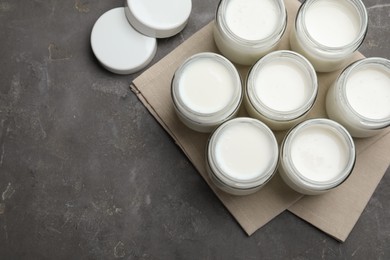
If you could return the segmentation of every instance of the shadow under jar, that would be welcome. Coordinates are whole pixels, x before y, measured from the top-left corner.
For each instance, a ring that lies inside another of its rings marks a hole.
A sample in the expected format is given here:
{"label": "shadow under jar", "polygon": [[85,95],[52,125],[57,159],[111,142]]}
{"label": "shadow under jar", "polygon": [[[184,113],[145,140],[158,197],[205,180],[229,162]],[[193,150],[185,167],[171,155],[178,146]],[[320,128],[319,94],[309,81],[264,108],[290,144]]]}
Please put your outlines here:
{"label": "shadow under jar", "polygon": [[194,55],[186,60],[176,71],[172,79],[171,88],[171,94],[175,110],[179,118],[185,125],[194,130],[200,132],[211,132],[218,126],[224,122],[236,116],[242,101],[242,88],[240,75],[234,65],[227,59],[219,54],[208,52],[202,52]]}
{"label": "shadow under jar", "polygon": [[271,51],[276,50],[281,39],[285,31],[287,24],[287,14],[283,0],[221,0],[217,8],[213,31],[215,43],[222,54],[233,62],[244,65],[252,65],[260,58]]}
{"label": "shadow under jar", "polygon": [[329,117],[343,125],[350,133],[354,137],[360,138],[373,136],[379,133],[390,125],[390,61],[386,59],[373,57],[374,58],[366,58],[353,63],[344,70],[328,91],[326,99],[326,110]]}
{"label": "shadow under jar", "polygon": [[313,65],[317,72],[328,72],[337,70],[346,66],[350,61],[355,51],[360,47],[366,36],[368,24],[368,18],[367,11],[361,0],[306,0],[299,9],[296,17],[295,24],[291,30],[290,39],[291,49],[305,56]]}

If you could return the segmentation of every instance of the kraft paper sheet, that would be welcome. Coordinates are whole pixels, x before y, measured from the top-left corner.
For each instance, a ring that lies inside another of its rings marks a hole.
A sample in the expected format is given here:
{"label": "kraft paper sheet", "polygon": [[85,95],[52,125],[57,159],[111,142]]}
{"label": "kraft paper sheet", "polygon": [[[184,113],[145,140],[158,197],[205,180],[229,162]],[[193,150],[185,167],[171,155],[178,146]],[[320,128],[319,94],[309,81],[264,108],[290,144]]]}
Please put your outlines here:
{"label": "kraft paper sheet", "polygon": [[[206,172],[205,165],[205,147],[209,135],[198,133],[189,129],[181,123],[175,113],[170,94],[170,85],[173,74],[185,59],[199,52],[218,52],[213,40],[212,31],[213,22],[211,22],[132,82],[131,88],[149,111],[171,136],[186,155],[222,202],[249,236],[286,209],[337,239],[344,242],[354,226],[388,167],[390,162],[390,129],[375,137],[363,139],[355,139],[357,151],[357,161],[354,171],[349,179],[339,187],[323,195],[317,196],[303,196],[290,189],[277,174],[273,178],[263,189],[256,193],[248,196],[232,196],[217,189],[211,182]],[[327,89],[336,78],[340,71],[329,73],[319,73],[319,95],[313,108],[307,118],[326,117],[324,101]],[[288,13],[288,27],[280,45],[280,49],[289,49],[288,35],[300,4],[297,0],[285,0]],[[249,67],[237,66],[244,80]],[[287,131],[279,131],[274,133],[280,143]],[[354,60],[363,58],[362,54],[356,53]],[[246,111],[242,109],[240,116],[246,116]]]}

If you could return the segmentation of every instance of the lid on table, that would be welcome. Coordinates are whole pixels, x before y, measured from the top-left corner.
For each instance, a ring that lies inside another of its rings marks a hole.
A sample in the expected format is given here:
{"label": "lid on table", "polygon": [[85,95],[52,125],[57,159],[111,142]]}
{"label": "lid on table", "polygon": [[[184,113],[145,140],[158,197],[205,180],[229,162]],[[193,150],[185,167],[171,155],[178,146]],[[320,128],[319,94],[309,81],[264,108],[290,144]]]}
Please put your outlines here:
{"label": "lid on table", "polygon": [[104,13],[94,24],[91,34],[91,47],[96,57],[105,68],[114,73],[121,74],[128,74],[136,72],[147,66],[156,54],[157,46],[157,42],[155,38],[149,37],[142,34],[137,31],[131,26],[126,18],[124,7],[115,8]]}
{"label": "lid on table", "polygon": [[126,0],[126,16],[131,25],[141,33],[151,37],[162,38],[170,37],[180,32],[186,25],[192,9],[192,1],[190,0]]}

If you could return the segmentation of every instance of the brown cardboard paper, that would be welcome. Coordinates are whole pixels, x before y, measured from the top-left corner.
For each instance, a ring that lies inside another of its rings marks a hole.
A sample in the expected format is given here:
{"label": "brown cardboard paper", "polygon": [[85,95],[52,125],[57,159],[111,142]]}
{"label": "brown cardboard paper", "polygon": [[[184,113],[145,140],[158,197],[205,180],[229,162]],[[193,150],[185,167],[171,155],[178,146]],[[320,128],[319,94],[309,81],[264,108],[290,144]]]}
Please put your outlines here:
{"label": "brown cardboard paper", "polygon": [[[212,30],[212,22],[203,28],[140,76],[130,85],[133,91],[156,119],[172,137],[237,221],[249,235],[287,209],[339,240],[344,241],[352,229],[384,173],[389,164],[389,152],[385,148],[390,146],[389,129],[381,135],[372,138],[356,140],[358,159],[355,169],[350,179],[337,189],[324,195],[313,197],[304,197],[292,190],[284,184],[278,174],[260,191],[252,195],[241,197],[229,195],[217,189],[210,181],[205,169],[204,153],[208,135],[195,132],[185,127],[180,121],[175,114],[170,94],[170,83],[174,72],[183,61],[194,54],[207,51],[218,52],[213,41]],[[338,75],[339,71],[331,73],[318,74],[319,84],[319,95],[313,108],[308,117],[326,117],[324,101],[326,91]],[[300,3],[295,0],[287,0],[286,5],[288,12],[288,26],[285,36],[280,45],[280,49],[289,49],[288,35]],[[248,68],[241,66],[236,66],[244,79]],[[274,132],[279,142],[283,139],[286,132]],[[354,56],[355,60],[364,57],[358,53]],[[244,116],[246,112],[242,109],[240,116]]]}

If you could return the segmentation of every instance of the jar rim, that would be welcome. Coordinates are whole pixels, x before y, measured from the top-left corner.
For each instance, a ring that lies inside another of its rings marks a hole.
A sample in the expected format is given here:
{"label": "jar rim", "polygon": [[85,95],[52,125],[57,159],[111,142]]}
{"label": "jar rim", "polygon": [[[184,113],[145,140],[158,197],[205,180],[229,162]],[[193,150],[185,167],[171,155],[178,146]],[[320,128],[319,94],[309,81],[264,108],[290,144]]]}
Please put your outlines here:
{"label": "jar rim", "polygon": [[[242,89],[241,78],[235,66],[225,57],[219,54],[211,52],[202,52],[191,56],[184,61],[181,66],[177,68],[172,78],[171,85],[171,95],[174,106],[186,119],[197,124],[209,124],[211,125],[222,122],[237,111],[242,101]],[[178,93],[179,83],[181,75],[185,70],[188,65],[200,59],[213,59],[221,64],[229,71],[233,81],[234,90],[231,98],[225,106],[216,112],[208,113],[201,113],[192,109],[185,104]]]}
{"label": "jar rim", "polygon": [[352,63],[343,70],[336,81],[337,86],[339,89],[339,96],[342,103],[345,104],[348,109],[348,112],[350,112],[356,120],[357,120],[364,126],[370,129],[381,129],[390,126],[390,115],[382,119],[374,119],[366,117],[357,112],[352,106],[349,100],[348,100],[346,87],[348,80],[354,72],[355,72],[366,67],[377,67],[383,70],[388,70],[390,73],[390,61],[384,58],[378,57],[370,57],[361,59]]}
{"label": "jar rim", "polygon": [[[304,115],[313,107],[318,94],[318,84],[317,75],[314,68],[306,58],[300,54],[289,50],[282,50],[278,51],[275,51],[268,54],[255,63],[251,68],[247,75],[246,83],[246,92],[249,102],[257,112],[274,121],[289,121],[297,119]],[[309,79],[311,92],[307,100],[299,107],[293,110],[287,111],[279,111],[272,108],[263,103],[256,93],[254,83],[257,72],[269,63],[276,59],[285,59],[293,62],[299,66],[305,73]]]}
{"label": "jar rim", "polygon": [[[349,177],[353,170],[356,160],[356,151],[354,142],[348,131],[340,124],[332,120],[324,118],[316,118],[307,120],[295,126],[287,133],[282,143],[281,150],[281,163],[284,167],[288,167],[289,177],[295,184],[300,186],[303,185],[307,189],[315,191],[325,191],[336,187],[343,183]],[[326,181],[316,181],[309,178],[300,173],[293,163],[291,153],[287,152],[291,149],[291,145],[294,139],[299,133],[301,131],[314,125],[318,125],[326,127],[335,133],[339,134],[349,151],[348,161],[345,166],[345,167],[338,175],[331,179]]]}
{"label": "jar rim", "polygon": [[[272,131],[262,122],[256,119],[247,117],[239,117],[228,121],[219,126],[210,136],[206,148],[206,161],[211,170],[215,177],[222,181],[226,185],[233,188],[242,189],[251,189],[265,184],[275,173],[277,169],[278,161],[279,150],[276,138]],[[216,145],[218,141],[219,136],[228,128],[235,124],[250,124],[258,128],[268,137],[272,144],[272,152],[271,160],[268,164],[266,169],[261,173],[251,179],[244,180],[235,178],[228,174],[223,171],[216,161],[215,154]]]}
{"label": "jar rim", "polygon": [[305,38],[307,43],[314,49],[314,51],[320,54],[322,53],[326,53],[326,55],[335,56],[345,55],[345,52],[352,53],[358,49],[361,45],[367,34],[368,28],[368,17],[367,10],[364,4],[361,0],[348,0],[346,1],[354,7],[356,11],[359,16],[360,24],[359,33],[353,41],[348,44],[341,46],[337,47],[333,47],[325,45],[319,42],[312,37],[309,32],[304,21],[307,9],[314,3],[322,0],[307,0],[299,7],[295,21],[295,29],[297,33],[302,31],[302,34]]}
{"label": "jar rim", "polygon": [[227,6],[230,0],[220,0],[216,10],[215,21],[216,19],[216,26],[218,30],[223,32],[223,34],[227,36],[237,44],[257,48],[264,48],[275,45],[281,39],[285,32],[287,27],[287,11],[284,4],[284,0],[274,0],[279,12],[281,16],[278,20],[278,23],[274,32],[263,39],[255,40],[251,40],[245,39],[237,35],[231,30],[227,24],[225,15]]}

